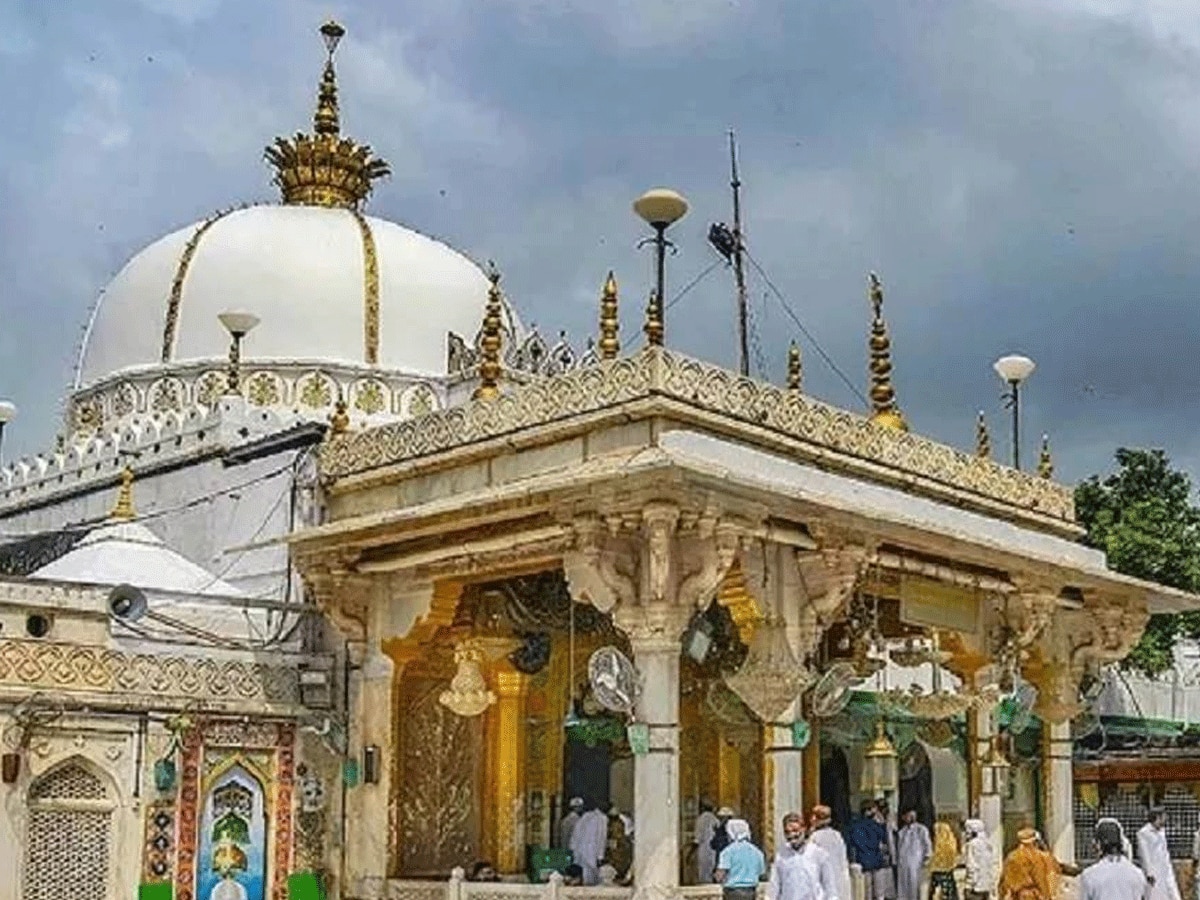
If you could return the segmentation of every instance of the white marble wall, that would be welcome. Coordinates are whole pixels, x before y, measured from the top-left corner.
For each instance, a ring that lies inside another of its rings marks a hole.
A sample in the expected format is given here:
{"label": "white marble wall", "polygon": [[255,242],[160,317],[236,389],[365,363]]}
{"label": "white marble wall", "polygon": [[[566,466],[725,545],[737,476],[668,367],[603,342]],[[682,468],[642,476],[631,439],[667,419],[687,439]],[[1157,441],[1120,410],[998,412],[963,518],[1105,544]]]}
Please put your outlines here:
{"label": "white marble wall", "polygon": [[1110,673],[1106,676],[1106,686],[1096,705],[1096,711],[1102,715],[1171,720],[1187,723],[1200,723],[1200,641],[1183,641],[1176,648],[1176,665],[1172,670],[1155,679],[1134,672]]}

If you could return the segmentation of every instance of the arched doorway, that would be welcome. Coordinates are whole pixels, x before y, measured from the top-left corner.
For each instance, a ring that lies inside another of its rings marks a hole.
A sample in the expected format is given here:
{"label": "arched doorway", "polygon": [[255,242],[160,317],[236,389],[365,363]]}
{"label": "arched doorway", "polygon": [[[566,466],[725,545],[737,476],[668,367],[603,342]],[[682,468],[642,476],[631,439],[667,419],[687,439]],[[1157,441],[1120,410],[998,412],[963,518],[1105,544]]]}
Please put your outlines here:
{"label": "arched doorway", "polygon": [[24,877],[23,900],[56,900],[67,897],[83,900],[104,900],[112,894],[109,889],[112,858],[112,819],[117,797],[106,781],[94,773],[81,758],[72,758],[41,775],[31,784],[28,794],[28,820],[24,858]]}
{"label": "arched doorway", "polygon": [[820,790],[821,802],[831,808],[834,826],[841,831],[847,830],[852,818],[850,780],[848,759],[843,749],[833,744],[822,741],[821,746],[820,777]]}
{"label": "arched doorway", "polygon": [[933,799],[933,782],[932,769],[928,755],[921,741],[913,740],[901,755],[898,807],[897,814],[902,814],[909,810],[915,810],[919,821],[932,830],[936,817]]}

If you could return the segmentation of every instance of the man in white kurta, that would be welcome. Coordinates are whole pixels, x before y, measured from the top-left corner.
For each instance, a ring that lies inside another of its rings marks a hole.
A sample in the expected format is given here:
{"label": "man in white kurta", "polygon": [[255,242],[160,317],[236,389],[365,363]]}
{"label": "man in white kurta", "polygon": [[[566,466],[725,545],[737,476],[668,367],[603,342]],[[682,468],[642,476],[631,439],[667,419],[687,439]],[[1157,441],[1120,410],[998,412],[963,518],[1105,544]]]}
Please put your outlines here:
{"label": "man in white kurta", "polygon": [[810,819],[809,843],[822,849],[828,854],[838,900],[851,900],[852,894],[847,849],[843,836],[832,826],[832,810],[827,806],[819,805],[813,808]]}
{"label": "man in white kurta", "polygon": [[1100,860],[1085,870],[1080,877],[1079,890],[1080,900],[1144,900],[1147,889],[1147,881],[1142,872],[1125,856],[1124,849],[1127,842],[1118,823],[1111,819],[1098,822],[1096,828],[1096,841],[1101,856]]}
{"label": "man in white kurta", "polygon": [[910,810],[904,813],[897,839],[897,900],[920,900],[922,879],[925,867],[932,853],[932,842],[928,828],[917,820],[916,811]]}
{"label": "man in white kurta", "polygon": [[823,848],[807,840],[802,815],[791,813],[784,817],[783,824],[785,843],[778,851],[772,866],[766,892],[769,900],[839,900],[830,856]]}
{"label": "man in white kurta", "polygon": [[1176,879],[1165,834],[1166,816],[1162,809],[1152,809],[1147,822],[1139,831],[1137,837],[1139,861],[1150,887],[1148,900],[1182,900]]}
{"label": "man in white kurta", "polygon": [[695,823],[694,842],[696,849],[696,870],[697,884],[702,885],[712,884],[717,855],[711,846],[719,821],[711,805],[706,802],[701,802],[701,811]]}
{"label": "man in white kurta", "polygon": [[584,807],[584,801],[579,797],[573,797],[569,803],[569,812],[560,820],[559,827],[558,846],[570,850],[572,832],[580,817]]}
{"label": "man in white kurta", "polygon": [[606,814],[594,806],[585,811],[572,829],[570,847],[574,862],[583,870],[583,885],[592,886],[599,884],[599,865],[605,854],[607,848],[608,818]]}
{"label": "man in white kurta", "polygon": [[998,868],[992,843],[987,833],[985,824],[980,819],[970,819],[965,824],[966,841],[964,849],[964,863],[965,869],[964,888],[967,900],[988,900],[995,892],[998,879]]}

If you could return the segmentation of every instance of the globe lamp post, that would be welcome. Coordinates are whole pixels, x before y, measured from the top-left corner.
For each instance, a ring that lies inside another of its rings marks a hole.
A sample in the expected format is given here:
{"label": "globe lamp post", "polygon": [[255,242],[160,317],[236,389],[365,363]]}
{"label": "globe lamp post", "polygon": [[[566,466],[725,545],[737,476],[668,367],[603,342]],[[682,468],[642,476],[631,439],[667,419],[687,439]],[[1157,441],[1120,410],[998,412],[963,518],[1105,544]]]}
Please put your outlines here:
{"label": "globe lamp post", "polygon": [[259,318],[252,313],[241,311],[228,311],[219,313],[218,318],[231,336],[231,342],[229,352],[228,382],[226,394],[240,394],[240,375],[241,343],[244,337],[259,324]]}
{"label": "globe lamp post", "polygon": [[3,461],[3,435],[6,424],[11,421],[16,417],[18,410],[15,404],[9,401],[4,400],[0,400],[0,465]]}
{"label": "globe lamp post", "polygon": [[1006,405],[1012,412],[1012,437],[1013,441],[1012,462],[1014,468],[1020,470],[1020,386],[1032,374],[1036,367],[1035,363],[1027,357],[1013,354],[1002,357],[993,364],[993,368],[1002,380],[1008,385],[1009,389],[1002,397]]}
{"label": "globe lamp post", "polygon": [[632,203],[635,213],[655,230],[654,236],[645,239],[637,246],[654,245],[656,253],[655,286],[655,296],[654,303],[658,321],[663,323],[665,286],[665,257],[668,248],[675,249],[675,245],[665,237],[665,231],[687,213],[689,206],[687,200],[680,194],[667,188],[655,188],[646,192]]}

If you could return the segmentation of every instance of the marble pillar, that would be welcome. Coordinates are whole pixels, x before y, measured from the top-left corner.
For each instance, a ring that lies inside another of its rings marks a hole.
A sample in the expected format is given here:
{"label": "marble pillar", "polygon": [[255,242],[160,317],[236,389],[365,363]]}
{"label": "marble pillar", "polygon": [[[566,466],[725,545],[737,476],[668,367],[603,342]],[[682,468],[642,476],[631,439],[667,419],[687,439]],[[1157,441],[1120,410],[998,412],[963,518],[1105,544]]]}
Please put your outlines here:
{"label": "marble pillar", "polygon": [[672,889],[679,887],[680,829],[679,757],[679,678],[681,646],[677,637],[639,635],[634,630],[630,640],[636,666],[642,677],[642,690],[637,709],[637,720],[649,727],[649,752],[635,757],[634,860],[633,864],[634,882],[639,891],[650,887]]}
{"label": "marble pillar", "polygon": [[1046,725],[1043,742],[1044,812],[1044,836],[1051,851],[1060,862],[1075,863],[1073,747],[1070,722]]}
{"label": "marble pillar", "polygon": [[1003,859],[1004,845],[1003,816],[1003,800],[985,770],[982,762],[989,757],[993,732],[993,725],[989,715],[975,715],[975,720],[972,766],[979,774],[978,818],[982,821],[993,846],[996,859]]}
{"label": "marble pillar", "polygon": [[791,729],[767,725],[764,729],[764,812],[763,823],[765,851],[771,857],[777,847],[782,845],[782,817],[791,812],[804,813],[804,755],[802,750],[794,746]]}
{"label": "marble pillar", "polygon": [[[393,685],[394,663],[380,649],[378,641],[369,642],[366,656],[358,673],[352,676],[353,713],[350,746],[359,761],[360,783],[350,788],[346,796],[346,882],[355,896],[368,900],[384,896],[385,884],[388,875],[390,848],[389,805],[392,787],[393,751]],[[365,783],[362,759],[366,747],[377,747],[377,782],[372,784]]]}

